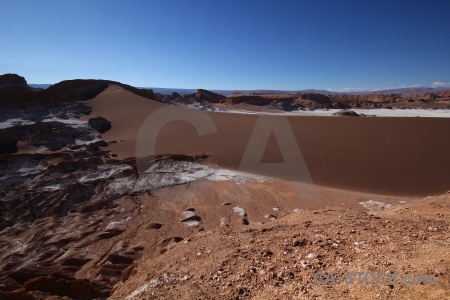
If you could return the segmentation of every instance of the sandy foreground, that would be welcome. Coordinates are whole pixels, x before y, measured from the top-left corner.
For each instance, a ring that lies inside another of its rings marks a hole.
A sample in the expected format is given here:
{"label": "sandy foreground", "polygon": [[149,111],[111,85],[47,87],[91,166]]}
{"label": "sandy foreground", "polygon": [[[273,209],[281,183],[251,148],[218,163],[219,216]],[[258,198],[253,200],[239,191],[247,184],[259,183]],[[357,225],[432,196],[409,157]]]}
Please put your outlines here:
{"label": "sandy foreground", "polygon": [[[223,225],[213,230],[201,231],[178,243],[172,243],[169,250],[152,259],[148,258],[141,259],[125,272],[122,282],[116,286],[110,299],[303,299],[450,299],[450,258],[448,248],[450,214],[449,195],[437,197],[431,197],[381,212],[365,211],[354,209],[333,208],[303,211],[266,224],[256,224],[241,228]],[[410,275],[416,275],[416,282],[426,274],[432,274],[436,280],[433,284],[424,281],[420,284],[410,284]],[[359,280],[356,272],[380,274],[380,280],[386,283],[373,282],[370,275]],[[385,273],[395,273],[396,281],[388,282]],[[324,284],[328,273],[332,273],[337,279]],[[344,281],[343,277],[350,272],[352,280]],[[319,271],[324,276],[316,276]]]}

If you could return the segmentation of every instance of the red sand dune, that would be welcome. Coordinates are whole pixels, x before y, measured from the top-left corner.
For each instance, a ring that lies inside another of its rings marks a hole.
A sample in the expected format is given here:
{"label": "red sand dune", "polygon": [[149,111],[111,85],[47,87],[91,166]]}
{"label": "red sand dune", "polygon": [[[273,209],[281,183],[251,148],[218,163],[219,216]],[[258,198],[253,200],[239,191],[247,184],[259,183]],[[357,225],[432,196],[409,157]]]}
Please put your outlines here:
{"label": "red sand dune", "polygon": [[[210,155],[208,163],[231,169],[238,169],[258,120],[269,129],[287,120],[290,128],[276,132],[275,137],[270,138],[264,151],[264,161],[280,162],[280,140],[290,140],[289,130],[291,129],[302,155],[298,156],[295,151],[283,157],[285,161],[304,160],[314,184],[353,190],[385,194],[412,195],[417,196],[443,193],[448,190],[450,174],[450,140],[447,135],[450,130],[450,120],[429,118],[353,118],[290,116],[269,116],[208,112],[170,107],[174,120],[161,127],[156,140],[156,154],[174,153],[187,154],[206,153]],[[145,146],[136,148],[137,135],[147,118],[146,124],[141,134],[145,135],[154,132],[154,128],[146,126],[158,124],[159,119],[157,110],[168,106],[133,94],[116,85],[112,85],[88,103],[94,107],[91,116],[101,115],[112,122],[112,130],[103,135],[107,141],[122,141],[111,145],[110,149],[121,157],[136,156],[136,149],[139,154],[150,155],[152,151]],[[180,115],[188,119],[211,118],[216,128],[205,128],[212,133],[199,136],[192,122],[180,121]],[[251,172],[260,172],[258,165],[244,170]],[[260,158],[260,153],[255,153],[256,157]]]}

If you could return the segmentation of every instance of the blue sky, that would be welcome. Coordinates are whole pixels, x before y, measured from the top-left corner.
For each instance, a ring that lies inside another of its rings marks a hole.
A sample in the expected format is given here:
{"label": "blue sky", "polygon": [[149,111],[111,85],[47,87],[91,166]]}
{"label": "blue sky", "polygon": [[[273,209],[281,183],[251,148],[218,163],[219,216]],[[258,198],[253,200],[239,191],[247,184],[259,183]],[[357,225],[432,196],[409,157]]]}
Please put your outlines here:
{"label": "blue sky", "polygon": [[450,85],[450,1],[380,0],[375,1],[341,0],[290,1],[244,0],[239,1],[157,0],[138,1],[66,0],[0,0],[0,73],[17,73],[26,77],[29,83],[54,83],[67,79],[83,78],[110,79],[137,86],[149,87],[225,89],[276,89],[295,90],[312,88],[319,89],[375,89],[417,85],[428,86]]}

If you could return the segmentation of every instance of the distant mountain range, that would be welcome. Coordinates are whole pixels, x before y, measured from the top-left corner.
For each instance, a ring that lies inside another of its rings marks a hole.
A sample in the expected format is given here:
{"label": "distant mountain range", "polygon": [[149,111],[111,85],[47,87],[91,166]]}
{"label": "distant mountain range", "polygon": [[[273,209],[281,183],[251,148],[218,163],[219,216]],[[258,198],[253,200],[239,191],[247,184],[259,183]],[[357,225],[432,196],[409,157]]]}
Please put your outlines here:
{"label": "distant mountain range", "polygon": [[[370,91],[346,92],[336,92],[325,90],[308,89],[300,90],[210,90],[212,92],[226,96],[236,93],[246,94],[253,93],[273,93],[290,94],[302,92],[303,93],[308,92],[312,93],[325,94],[348,94],[352,95],[371,94],[397,94],[438,93],[450,90],[450,88],[438,87],[440,88],[420,87],[415,87],[413,88],[404,88]],[[174,91],[182,95],[191,94],[196,93],[197,89],[155,88],[151,88],[155,93],[166,94],[172,94]]]}
{"label": "distant mountain range", "polygon": [[35,88],[40,88],[45,89],[52,85],[53,84],[28,84],[30,87]]}
{"label": "distant mountain range", "polygon": [[356,94],[354,95],[361,94],[408,94],[429,93],[438,93],[450,90],[450,88],[444,87],[433,88],[429,87],[414,87],[410,88],[404,88],[390,89],[375,91],[356,92],[344,93],[345,94]]}
{"label": "distant mountain range", "polygon": [[[251,93],[277,93],[288,94],[300,92],[308,92],[326,94],[335,93],[325,90],[317,90],[313,89],[293,91],[283,90],[266,90],[263,89],[259,90],[209,90],[209,91],[226,96],[228,96],[234,93],[248,94]],[[165,88],[151,88],[155,93],[166,94],[171,94],[175,92],[181,95],[192,94],[197,92],[197,89],[187,89]]]}
{"label": "distant mountain range", "polygon": [[[436,93],[445,91],[450,90],[449,88],[441,87],[437,88],[425,87],[414,87],[412,88],[403,88],[382,90],[370,91],[348,92],[334,92],[326,90],[307,89],[301,90],[231,90],[210,90],[212,92],[226,96],[236,93],[246,94],[251,93],[277,93],[288,94],[302,92],[306,92],[324,94],[348,94],[352,95],[367,94],[400,94],[423,93]],[[168,88],[146,87],[137,87],[140,89],[152,89],[155,93],[166,94],[171,94],[175,92],[181,95],[193,94],[197,92],[197,89],[190,89]],[[46,89],[53,84],[27,84],[33,88],[39,88]]]}

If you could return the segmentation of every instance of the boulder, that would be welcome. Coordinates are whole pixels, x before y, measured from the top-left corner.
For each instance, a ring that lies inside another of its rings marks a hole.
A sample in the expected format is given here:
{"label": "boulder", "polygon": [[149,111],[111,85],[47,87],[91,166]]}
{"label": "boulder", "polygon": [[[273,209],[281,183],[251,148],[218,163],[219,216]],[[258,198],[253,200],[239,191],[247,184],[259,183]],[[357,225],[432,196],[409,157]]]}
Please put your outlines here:
{"label": "boulder", "polygon": [[105,133],[107,131],[111,129],[111,122],[102,117],[98,116],[100,117],[90,118],[89,121],[90,126],[96,130],[101,133]]}

